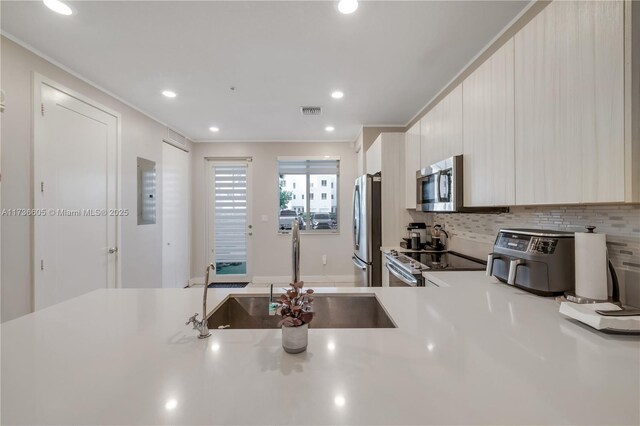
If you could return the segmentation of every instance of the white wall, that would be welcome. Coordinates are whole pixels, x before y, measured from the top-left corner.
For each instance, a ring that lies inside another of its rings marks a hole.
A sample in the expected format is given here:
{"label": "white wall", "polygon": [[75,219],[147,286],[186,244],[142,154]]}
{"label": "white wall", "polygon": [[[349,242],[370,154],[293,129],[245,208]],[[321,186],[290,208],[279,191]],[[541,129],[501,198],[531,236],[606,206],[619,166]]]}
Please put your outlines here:
{"label": "white wall", "polygon": [[[289,235],[278,235],[277,230],[279,211],[277,156],[340,156],[339,213],[339,234],[303,234],[301,238],[301,277],[306,276],[353,277],[354,269],[351,261],[352,251],[351,221],[352,191],[353,183],[357,175],[357,160],[351,143],[317,143],[228,142],[224,143],[195,143],[193,154],[193,218],[192,277],[202,277],[205,265],[205,208],[207,188],[205,184],[205,157],[252,157],[252,180],[250,189],[252,208],[253,235],[250,246],[253,251],[253,277],[285,277],[291,274],[291,244]],[[322,266],[322,254],[327,254],[327,266]],[[262,222],[262,215],[268,216],[268,221]]]}
{"label": "white wall", "polygon": [[[36,72],[97,102],[120,113],[122,118],[121,152],[122,180],[121,207],[130,209],[131,215],[122,219],[122,238],[119,244],[119,257],[122,269],[122,287],[161,287],[162,229],[161,205],[162,199],[162,138],[166,136],[166,127],[9,40],[1,37],[1,83],[6,95],[7,110],[1,114],[2,185],[1,202],[3,208],[32,208],[32,128],[31,124],[32,106],[32,73]],[[1,217],[1,267],[1,318],[3,322],[31,312],[33,294],[32,287],[31,260],[33,232],[31,219],[24,217]],[[138,156],[155,161],[158,169],[158,207],[157,224],[138,226],[136,218],[136,160]]]}

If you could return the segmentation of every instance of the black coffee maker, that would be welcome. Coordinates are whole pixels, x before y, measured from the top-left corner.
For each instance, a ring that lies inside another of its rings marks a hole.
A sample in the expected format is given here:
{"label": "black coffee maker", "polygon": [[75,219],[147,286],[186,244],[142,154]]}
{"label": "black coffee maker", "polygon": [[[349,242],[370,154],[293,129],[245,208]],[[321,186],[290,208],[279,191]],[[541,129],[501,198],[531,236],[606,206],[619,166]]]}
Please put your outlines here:
{"label": "black coffee maker", "polygon": [[449,238],[448,234],[441,225],[437,224],[432,227],[431,232],[431,246],[436,250],[441,251],[446,249],[445,241],[444,243],[443,238]]}
{"label": "black coffee maker", "polygon": [[420,250],[424,248],[425,244],[427,244],[429,239],[429,234],[427,231],[427,227],[426,223],[422,222],[412,222],[406,227],[407,231],[407,235],[400,244],[402,248],[414,250]]}

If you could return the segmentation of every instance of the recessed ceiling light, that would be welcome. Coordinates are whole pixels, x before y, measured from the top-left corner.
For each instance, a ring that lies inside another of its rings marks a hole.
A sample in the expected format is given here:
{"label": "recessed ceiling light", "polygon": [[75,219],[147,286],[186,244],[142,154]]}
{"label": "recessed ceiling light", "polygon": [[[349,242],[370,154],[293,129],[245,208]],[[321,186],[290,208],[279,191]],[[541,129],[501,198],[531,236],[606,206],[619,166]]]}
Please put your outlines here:
{"label": "recessed ceiling light", "polygon": [[346,14],[350,14],[354,12],[358,9],[358,1],[356,0],[340,0],[338,4],[338,9],[341,13]]}
{"label": "recessed ceiling light", "polygon": [[217,132],[220,130],[218,129],[220,128],[216,127],[213,126],[208,129],[213,132]]}
{"label": "recessed ceiling light", "polygon": [[166,90],[161,93],[166,97],[170,98],[174,98],[178,95],[174,92],[169,90]]}
{"label": "recessed ceiling light", "polygon": [[48,8],[57,13],[64,15],[71,15],[73,12],[71,8],[69,6],[58,0],[43,0],[43,2]]}
{"label": "recessed ceiling light", "polygon": [[171,411],[175,409],[177,407],[178,403],[176,399],[169,399],[165,404],[165,408],[167,411]]}
{"label": "recessed ceiling light", "polygon": [[343,98],[344,94],[342,91],[335,91],[331,93],[331,97],[335,99],[339,99]]}
{"label": "recessed ceiling light", "polygon": [[328,132],[332,132],[336,129],[332,126],[328,126],[324,128],[326,129],[325,130]]}

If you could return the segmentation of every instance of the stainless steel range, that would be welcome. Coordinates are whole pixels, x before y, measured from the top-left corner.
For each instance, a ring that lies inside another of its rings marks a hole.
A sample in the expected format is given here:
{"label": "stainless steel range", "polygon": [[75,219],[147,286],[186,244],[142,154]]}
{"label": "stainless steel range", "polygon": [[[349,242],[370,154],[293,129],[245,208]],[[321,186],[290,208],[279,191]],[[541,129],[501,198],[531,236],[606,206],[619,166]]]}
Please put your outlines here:
{"label": "stainless steel range", "polygon": [[401,286],[422,287],[426,285],[422,273],[426,271],[464,271],[483,270],[487,267],[484,262],[455,252],[443,251],[398,252],[394,250],[385,253],[386,261],[386,267],[390,274],[389,281],[389,286]]}

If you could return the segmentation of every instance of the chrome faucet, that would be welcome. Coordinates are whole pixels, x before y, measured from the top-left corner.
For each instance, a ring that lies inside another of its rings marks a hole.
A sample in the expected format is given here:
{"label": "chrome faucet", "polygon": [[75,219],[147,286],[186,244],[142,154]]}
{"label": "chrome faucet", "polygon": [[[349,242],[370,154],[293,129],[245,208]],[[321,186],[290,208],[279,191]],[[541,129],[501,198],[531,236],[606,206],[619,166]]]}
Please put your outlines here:
{"label": "chrome faucet", "polygon": [[300,281],[300,240],[299,223],[298,219],[294,219],[292,223],[292,283],[296,283]]}
{"label": "chrome faucet", "polygon": [[193,323],[193,329],[199,330],[198,338],[201,339],[208,338],[211,334],[208,327],[207,316],[207,297],[209,281],[209,275],[211,271],[215,271],[215,267],[212,262],[206,267],[205,277],[203,298],[203,302],[202,306],[203,311],[202,320],[197,320],[198,313],[196,313],[191,317],[188,320],[185,324],[186,325]]}

